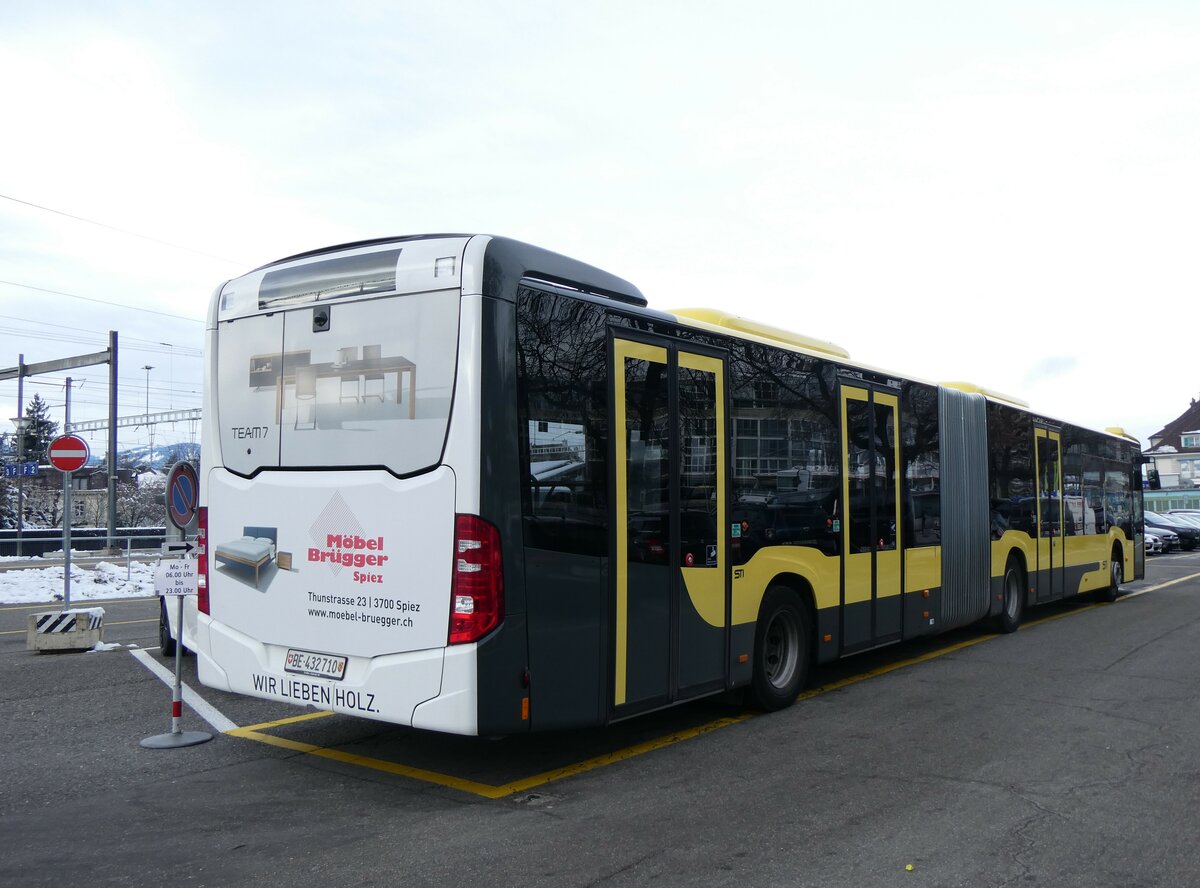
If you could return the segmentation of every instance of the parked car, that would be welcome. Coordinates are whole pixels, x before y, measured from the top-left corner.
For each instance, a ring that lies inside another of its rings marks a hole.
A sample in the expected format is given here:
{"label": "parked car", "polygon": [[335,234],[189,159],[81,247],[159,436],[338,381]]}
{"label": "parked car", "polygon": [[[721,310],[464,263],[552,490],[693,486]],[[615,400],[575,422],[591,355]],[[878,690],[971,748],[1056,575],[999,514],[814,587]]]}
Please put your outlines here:
{"label": "parked car", "polygon": [[1163,551],[1163,544],[1161,538],[1155,534],[1148,531],[1144,534],[1144,550],[1146,554],[1161,554]]}
{"label": "parked car", "polygon": [[1185,523],[1200,529],[1200,512],[1181,510],[1173,510],[1166,513],[1162,513],[1165,517]]}
{"label": "parked car", "polygon": [[1145,528],[1161,536],[1160,531],[1166,531],[1175,534],[1179,537],[1179,545],[1185,551],[1190,551],[1200,544],[1200,528],[1185,522],[1174,516],[1167,516],[1147,510],[1144,515]]}
{"label": "parked car", "polygon": [[1178,535],[1172,532],[1161,529],[1157,529],[1152,532],[1158,536],[1162,544],[1162,550],[1164,554],[1181,548],[1180,541]]}

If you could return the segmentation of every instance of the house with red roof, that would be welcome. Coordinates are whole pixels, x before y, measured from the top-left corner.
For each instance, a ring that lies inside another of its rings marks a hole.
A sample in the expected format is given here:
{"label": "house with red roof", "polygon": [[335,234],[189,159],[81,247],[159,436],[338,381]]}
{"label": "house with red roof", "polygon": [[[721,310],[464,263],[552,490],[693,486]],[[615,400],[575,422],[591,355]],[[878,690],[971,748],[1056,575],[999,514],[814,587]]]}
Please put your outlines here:
{"label": "house with red roof", "polygon": [[1185,488],[1200,487],[1200,402],[1192,398],[1190,408],[1163,428],[1150,436],[1149,446],[1144,454],[1151,459],[1150,468],[1157,470],[1160,488]]}

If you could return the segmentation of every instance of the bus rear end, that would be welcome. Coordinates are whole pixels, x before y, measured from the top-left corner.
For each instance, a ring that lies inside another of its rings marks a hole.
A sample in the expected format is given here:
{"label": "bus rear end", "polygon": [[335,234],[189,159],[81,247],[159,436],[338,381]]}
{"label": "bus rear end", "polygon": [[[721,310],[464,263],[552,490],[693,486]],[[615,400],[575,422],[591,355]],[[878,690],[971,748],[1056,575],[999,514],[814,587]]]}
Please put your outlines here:
{"label": "bus rear end", "polygon": [[487,238],[438,236],[362,244],[291,258],[230,281],[215,294],[208,325],[202,487],[204,549],[197,640],[200,680],[219,689],[396,723],[459,733],[478,733],[476,643],[497,629],[504,617],[501,555],[496,528],[479,517],[479,353],[481,302],[472,256],[481,257]]}

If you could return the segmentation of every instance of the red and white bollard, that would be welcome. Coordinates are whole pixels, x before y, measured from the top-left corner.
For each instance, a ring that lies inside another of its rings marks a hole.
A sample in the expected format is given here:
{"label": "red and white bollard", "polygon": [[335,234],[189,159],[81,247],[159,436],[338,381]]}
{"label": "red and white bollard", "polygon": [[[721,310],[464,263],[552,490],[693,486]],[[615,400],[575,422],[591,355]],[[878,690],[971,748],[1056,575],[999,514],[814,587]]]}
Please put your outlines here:
{"label": "red and white bollard", "polygon": [[183,634],[183,595],[175,595],[178,603],[177,613],[178,636],[175,647],[175,678],[172,697],[172,728],[170,733],[147,737],[139,742],[142,747],[156,749],[185,747],[199,744],[211,740],[213,735],[200,731],[183,731],[181,726],[183,701],[182,696],[181,663],[184,643]]}

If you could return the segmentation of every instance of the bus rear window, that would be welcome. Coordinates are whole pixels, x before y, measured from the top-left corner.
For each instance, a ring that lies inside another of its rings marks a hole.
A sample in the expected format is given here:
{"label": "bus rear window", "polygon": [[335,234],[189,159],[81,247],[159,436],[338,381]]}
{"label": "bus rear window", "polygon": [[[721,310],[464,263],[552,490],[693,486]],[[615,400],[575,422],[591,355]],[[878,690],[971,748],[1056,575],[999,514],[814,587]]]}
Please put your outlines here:
{"label": "bus rear window", "polygon": [[384,465],[398,474],[410,474],[438,464],[447,432],[457,354],[459,301],[454,290],[314,306],[243,318],[220,324],[217,401],[225,466],[244,474],[270,467],[308,468]]}

